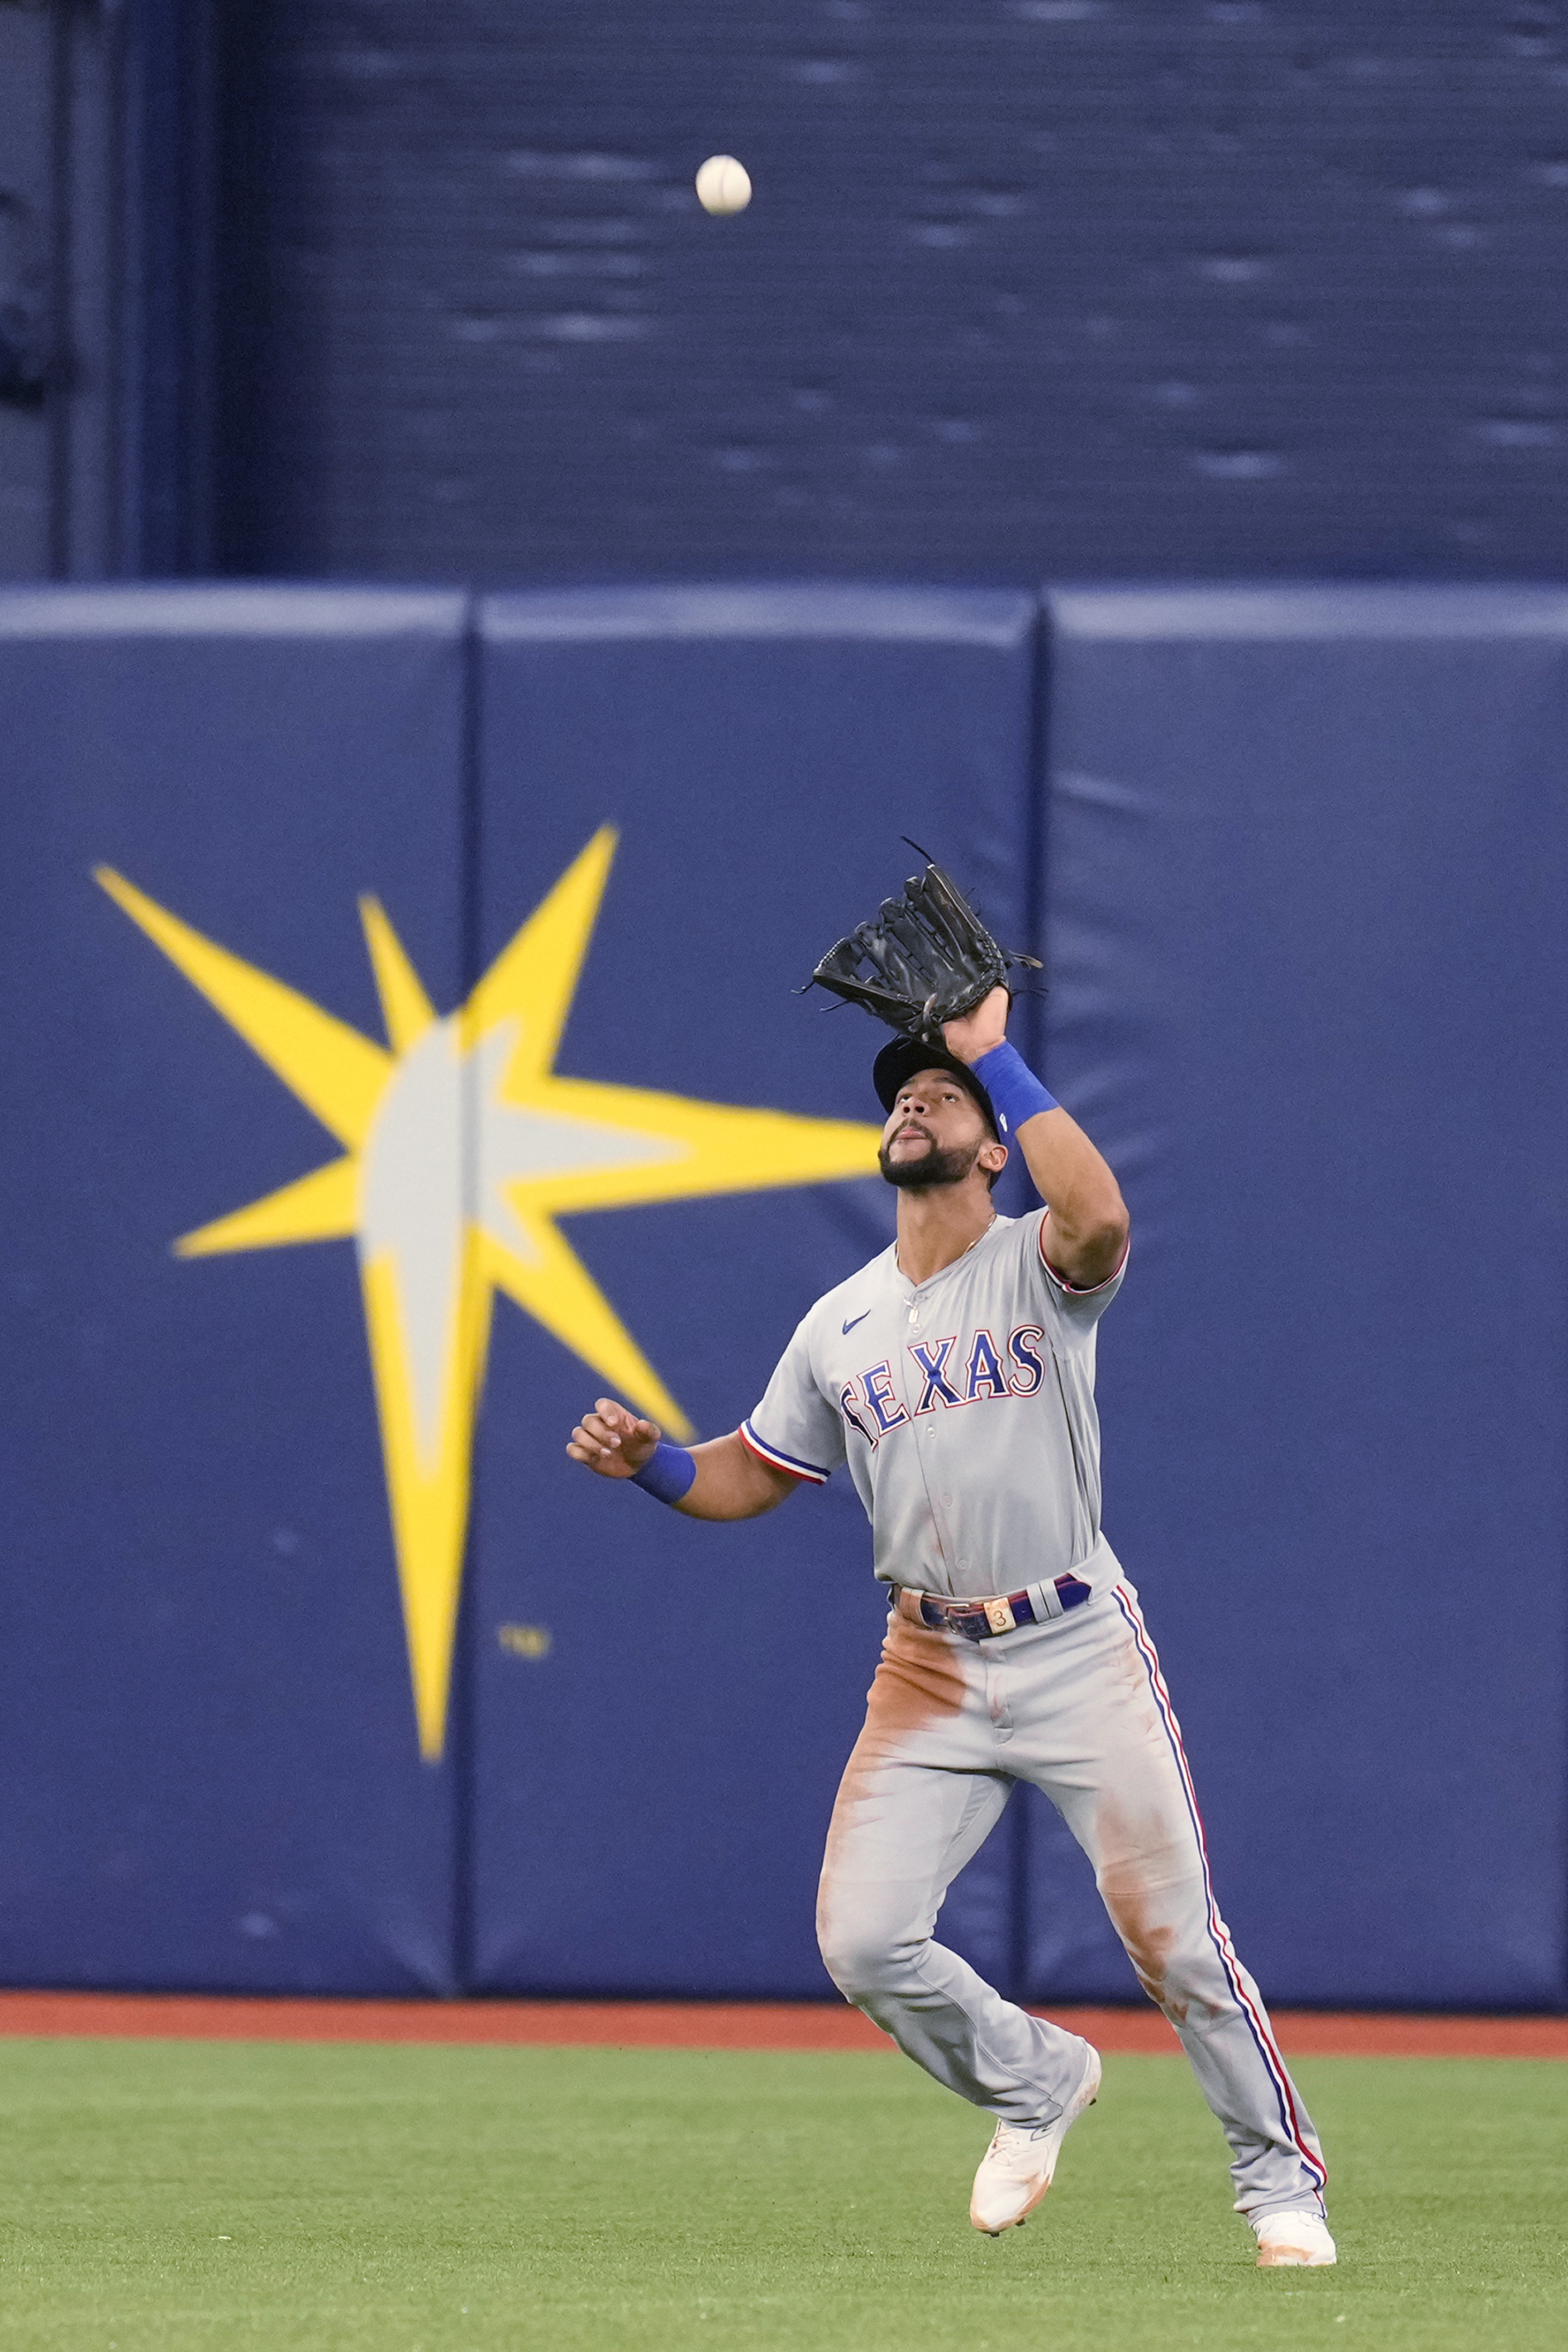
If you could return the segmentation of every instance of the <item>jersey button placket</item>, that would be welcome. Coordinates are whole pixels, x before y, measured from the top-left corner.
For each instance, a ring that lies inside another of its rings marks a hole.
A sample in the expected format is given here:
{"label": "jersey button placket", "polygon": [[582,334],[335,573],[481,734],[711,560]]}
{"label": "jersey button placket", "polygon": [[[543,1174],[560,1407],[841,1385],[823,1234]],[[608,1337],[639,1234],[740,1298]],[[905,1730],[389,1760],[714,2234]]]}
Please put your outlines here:
{"label": "jersey button placket", "polygon": [[[927,1415],[915,1420],[921,1469],[937,1546],[951,1580],[952,1570],[951,1528],[940,1517],[938,1507],[950,1510],[953,1501],[952,1493],[940,1491],[945,1482],[939,1468],[933,1461],[935,1425],[934,1416]],[[911,1331],[918,1330],[922,1318],[918,1301],[911,1297],[906,1318]]]}
{"label": "jersey button placket", "polygon": [[[938,1460],[935,1429],[931,1418],[927,1415],[915,1423],[919,1442],[917,1457],[939,1559],[950,1576],[953,1548],[951,1528],[943,1514],[943,1473]],[[956,1590],[949,1580],[948,1591]]]}

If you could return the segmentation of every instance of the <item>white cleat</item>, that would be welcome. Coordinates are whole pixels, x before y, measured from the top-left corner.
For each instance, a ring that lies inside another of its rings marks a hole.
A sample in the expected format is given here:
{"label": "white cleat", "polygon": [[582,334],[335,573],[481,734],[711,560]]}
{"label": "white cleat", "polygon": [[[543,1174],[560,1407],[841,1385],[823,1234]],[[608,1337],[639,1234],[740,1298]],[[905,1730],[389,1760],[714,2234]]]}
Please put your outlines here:
{"label": "white cleat", "polygon": [[1088,2060],[1081,2083],[1061,2114],[1049,2125],[1029,2127],[1000,2122],[974,2179],[969,2219],[977,2230],[994,2236],[1022,2222],[1049,2190],[1066,2131],[1097,2097],[1103,2074],[1099,2053],[1087,2044]]}
{"label": "white cleat", "polygon": [[1332,2266],[1337,2263],[1336,2245],[1324,2221],[1306,2210],[1284,2210],[1264,2215],[1254,2225],[1259,2247],[1258,2266]]}

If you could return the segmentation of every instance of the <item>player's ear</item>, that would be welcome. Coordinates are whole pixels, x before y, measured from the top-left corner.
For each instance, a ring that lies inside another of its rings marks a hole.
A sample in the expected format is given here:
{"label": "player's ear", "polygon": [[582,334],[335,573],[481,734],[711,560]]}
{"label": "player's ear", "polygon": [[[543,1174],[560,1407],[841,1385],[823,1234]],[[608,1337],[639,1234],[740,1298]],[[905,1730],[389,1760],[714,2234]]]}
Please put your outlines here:
{"label": "player's ear", "polygon": [[1007,1165],[1009,1156],[1008,1148],[998,1140],[991,1140],[983,1144],[977,1157],[977,1162],[985,1174],[993,1179],[998,1177]]}

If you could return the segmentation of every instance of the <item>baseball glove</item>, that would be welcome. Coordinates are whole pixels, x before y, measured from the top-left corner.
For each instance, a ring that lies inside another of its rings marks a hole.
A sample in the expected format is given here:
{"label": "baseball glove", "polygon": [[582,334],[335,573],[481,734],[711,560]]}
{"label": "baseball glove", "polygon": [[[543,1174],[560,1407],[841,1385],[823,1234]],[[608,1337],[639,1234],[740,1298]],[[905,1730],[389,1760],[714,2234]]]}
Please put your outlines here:
{"label": "baseball glove", "polygon": [[864,1008],[896,1031],[941,1044],[943,1024],[970,1013],[995,986],[1005,985],[1011,965],[1040,969],[1037,958],[1004,951],[950,878],[916,843],[908,844],[927,859],[925,874],[910,878],[901,898],[884,901],[876,920],[860,925],[820,961],[810,981]]}

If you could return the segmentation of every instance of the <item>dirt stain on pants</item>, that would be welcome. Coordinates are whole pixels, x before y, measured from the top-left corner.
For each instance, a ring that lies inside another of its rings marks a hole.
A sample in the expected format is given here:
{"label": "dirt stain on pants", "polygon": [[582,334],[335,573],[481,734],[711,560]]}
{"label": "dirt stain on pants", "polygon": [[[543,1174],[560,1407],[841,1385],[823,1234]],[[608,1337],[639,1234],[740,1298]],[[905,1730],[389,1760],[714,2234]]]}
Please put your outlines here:
{"label": "dirt stain on pants", "polygon": [[890,1618],[877,1670],[867,1696],[867,1716],[841,1778],[828,1833],[823,1867],[824,1882],[832,1875],[836,1853],[854,1806],[866,1795],[871,1779],[908,1734],[940,1717],[956,1716],[962,1710],[967,1687],[961,1660],[946,1635],[895,1616]]}

